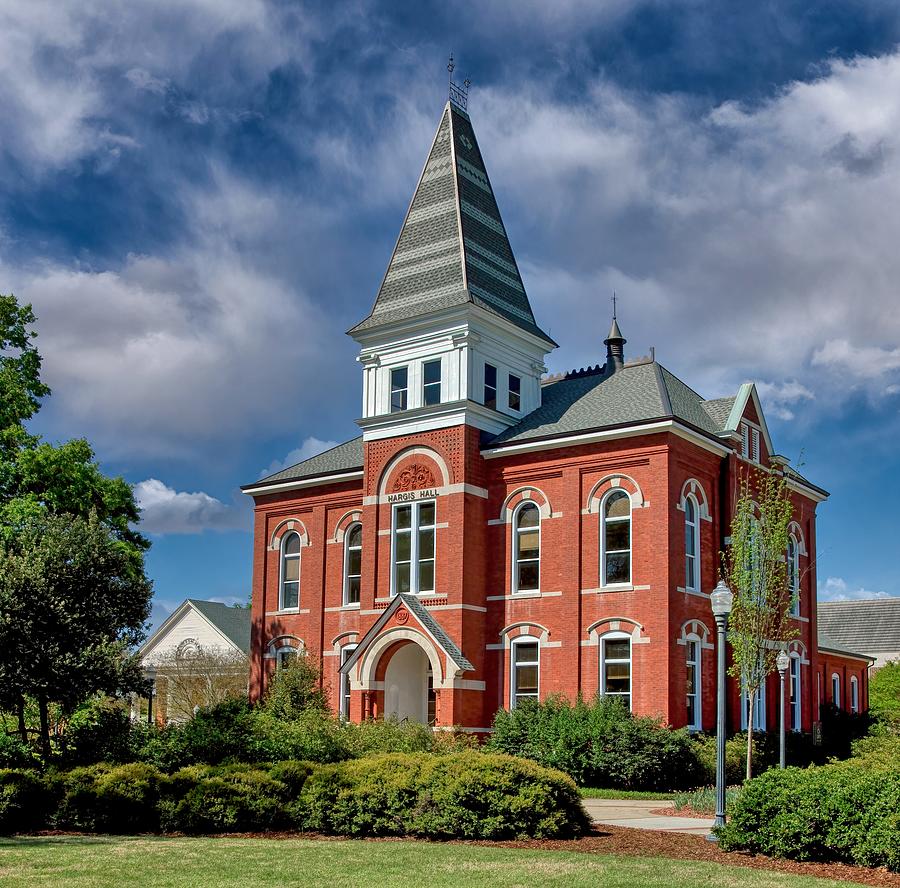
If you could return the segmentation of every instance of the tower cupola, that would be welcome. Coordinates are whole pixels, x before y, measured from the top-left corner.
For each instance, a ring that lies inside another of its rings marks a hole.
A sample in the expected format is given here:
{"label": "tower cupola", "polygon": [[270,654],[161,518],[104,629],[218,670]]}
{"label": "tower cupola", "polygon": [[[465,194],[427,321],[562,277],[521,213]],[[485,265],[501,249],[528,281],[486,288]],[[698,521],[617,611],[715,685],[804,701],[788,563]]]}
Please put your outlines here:
{"label": "tower cupola", "polygon": [[617,322],[615,310],[614,307],[613,317],[610,330],[608,335],[604,342],[607,348],[606,369],[606,375],[610,376],[622,369],[624,365],[624,346],[627,341],[622,334]]}

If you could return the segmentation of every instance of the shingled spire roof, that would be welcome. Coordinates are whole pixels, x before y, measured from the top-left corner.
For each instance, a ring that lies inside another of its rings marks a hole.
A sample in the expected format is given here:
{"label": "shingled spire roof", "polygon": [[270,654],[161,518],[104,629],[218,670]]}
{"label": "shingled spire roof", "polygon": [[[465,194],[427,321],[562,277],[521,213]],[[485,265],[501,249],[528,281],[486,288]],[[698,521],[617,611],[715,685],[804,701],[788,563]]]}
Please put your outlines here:
{"label": "shingled spire roof", "polygon": [[448,100],[442,115],[430,152],[384,278],[369,316],[351,330],[351,334],[467,303],[475,304],[556,346],[555,342],[537,326],[517,267],[469,117],[466,112]]}

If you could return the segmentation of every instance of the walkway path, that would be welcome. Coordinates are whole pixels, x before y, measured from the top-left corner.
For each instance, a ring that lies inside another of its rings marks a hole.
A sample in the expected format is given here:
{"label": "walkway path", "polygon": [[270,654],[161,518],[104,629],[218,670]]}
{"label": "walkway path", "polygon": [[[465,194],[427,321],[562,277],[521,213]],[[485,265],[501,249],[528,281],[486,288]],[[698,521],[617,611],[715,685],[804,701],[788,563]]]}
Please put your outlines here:
{"label": "walkway path", "polygon": [[658,831],[705,835],[709,833],[714,822],[713,818],[701,818],[654,814],[650,812],[666,807],[667,801],[619,800],[591,799],[583,799],[586,810],[596,824],[610,825]]}

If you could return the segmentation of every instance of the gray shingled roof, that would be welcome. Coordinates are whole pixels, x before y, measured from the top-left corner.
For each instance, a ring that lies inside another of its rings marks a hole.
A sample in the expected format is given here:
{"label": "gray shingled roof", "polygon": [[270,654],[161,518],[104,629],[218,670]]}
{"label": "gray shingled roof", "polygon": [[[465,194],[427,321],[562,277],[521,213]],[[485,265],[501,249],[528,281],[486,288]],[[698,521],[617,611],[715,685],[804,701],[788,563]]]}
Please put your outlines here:
{"label": "gray shingled roof", "polygon": [[448,102],[442,115],[430,153],[370,315],[352,329],[350,334],[456,305],[475,304],[556,345],[536,324],[468,114]]}
{"label": "gray shingled roof", "polygon": [[703,406],[705,411],[711,418],[720,430],[724,430],[728,421],[736,396],[732,396],[705,401]]}
{"label": "gray shingled roof", "polygon": [[845,649],[858,651],[873,656],[879,653],[900,651],[900,597],[851,601],[818,602],[818,625],[821,632]]}
{"label": "gray shingled roof", "polygon": [[242,486],[243,490],[251,489],[263,484],[269,484],[340,473],[363,469],[363,454],[362,435],[301,462],[247,485]]}
{"label": "gray shingled roof", "polygon": [[551,381],[542,388],[542,406],[526,416],[516,425],[502,433],[490,442],[491,447],[621,425],[675,418],[713,436],[718,434],[722,427],[705,408],[705,400],[657,362],[645,361],[628,365],[607,378],[601,374]]}
{"label": "gray shingled roof", "polygon": [[250,648],[250,635],[251,621],[249,608],[235,607],[229,606],[222,603],[195,599],[186,599],[214,625],[234,644],[245,653],[249,654]]}

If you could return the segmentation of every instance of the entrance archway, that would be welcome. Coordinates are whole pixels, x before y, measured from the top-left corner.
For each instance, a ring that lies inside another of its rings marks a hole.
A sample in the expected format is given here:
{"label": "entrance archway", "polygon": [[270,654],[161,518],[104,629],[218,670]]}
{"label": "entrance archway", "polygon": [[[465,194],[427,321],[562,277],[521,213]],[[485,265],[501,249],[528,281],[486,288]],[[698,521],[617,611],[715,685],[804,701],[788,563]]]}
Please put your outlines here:
{"label": "entrance archway", "polygon": [[434,720],[433,703],[434,694],[431,685],[431,664],[425,651],[417,644],[412,642],[401,645],[392,655],[387,665],[384,680],[384,717],[427,724]]}

